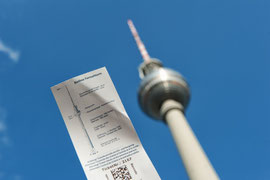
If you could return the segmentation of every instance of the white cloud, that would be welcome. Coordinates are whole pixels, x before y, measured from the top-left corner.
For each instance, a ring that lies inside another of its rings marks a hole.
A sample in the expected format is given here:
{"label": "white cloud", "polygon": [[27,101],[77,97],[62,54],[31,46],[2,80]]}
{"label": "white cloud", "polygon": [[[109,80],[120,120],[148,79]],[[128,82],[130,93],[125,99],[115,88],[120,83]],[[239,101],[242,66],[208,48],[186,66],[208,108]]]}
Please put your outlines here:
{"label": "white cloud", "polygon": [[11,145],[10,139],[9,138],[7,134],[7,127],[6,123],[7,113],[5,109],[0,107],[0,145],[7,145],[5,146]]}
{"label": "white cloud", "polygon": [[6,173],[2,171],[0,171],[0,180],[4,180],[8,179],[13,180],[23,180],[23,177],[21,175],[15,174],[16,175],[12,174],[14,175]]}
{"label": "white cloud", "polygon": [[4,109],[0,107],[0,132],[1,134],[6,132],[7,129],[5,121],[6,121],[7,114],[5,109]]}
{"label": "white cloud", "polygon": [[3,120],[0,119],[0,133],[6,131],[6,125]]}
{"label": "white cloud", "polygon": [[20,52],[11,48],[4,44],[2,40],[0,40],[0,52],[6,53],[13,62],[18,62],[18,60],[19,62]]}
{"label": "white cloud", "polygon": [[[12,146],[11,141],[8,135],[8,128],[6,123],[7,117],[7,112],[5,108],[2,108],[0,105],[0,163],[5,163],[6,159],[5,155],[7,148],[9,148]],[[10,173],[8,171],[2,170],[0,168],[0,180],[5,180],[9,179],[10,180],[23,180],[23,176],[16,172]]]}
{"label": "white cloud", "polygon": [[[1,161],[3,161],[5,157],[4,156],[5,152],[4,154],[6,148],[10,147],[11,143],[10,139],[8,135],[8,131],[6,123],[7,116],[7,112],[4,108],[0,107],[0,159],[0,163],[2,163]],[[0,170],[0,180],[4,180],[8,179],[13,180],[21,180],[23,179],[21,175],[17,174],[11,174],[6,172],[2,170]]]}
{"label": "white cloud", "polygon": [[15,175],[14,178],[14,180],[22,180],[23,179],[21,175]]}
{"label": "white cloud", "polygon": [[1,143],[7,146],[11,145],[11,143],[10,138],[6,135],[0,138],[0,143]]}
{"label": "white cloud", "polygon": [[4,179],[5,173],[0,171],[0,180]]}

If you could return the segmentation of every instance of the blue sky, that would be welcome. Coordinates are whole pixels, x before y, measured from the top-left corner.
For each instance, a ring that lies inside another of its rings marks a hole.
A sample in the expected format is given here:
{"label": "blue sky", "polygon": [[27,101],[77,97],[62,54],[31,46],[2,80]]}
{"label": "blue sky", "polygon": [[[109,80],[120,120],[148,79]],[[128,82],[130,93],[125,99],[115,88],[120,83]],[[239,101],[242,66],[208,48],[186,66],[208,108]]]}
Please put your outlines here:
{"label": "blue sky", "polygon": [[221,179],[266,180],[270,179],[270,109],[270,70],[270,0],[229,0],[225,1],[203,0],[180,1],[172,0],[167,1],[155,0],[45,0],[0,0],[0,171],[0,180],[44,180],[63,179],[67,180],[86,179],[53,96],[50,90],[51,86],[70,78],[101,67],[106,66],[127,111],[148,154],[163,180],[188,179],[170,133],[165,124],[150,119],[140,111],[137,101],[136,92],[140,81],[137,70],[141,58],[126,22],[129,17],[133,20],[151,56],[161,59],[165,66],[173,68],[183,74],[189,82],[192,92],[191,102],[187,111],[187,118],[218,173]]}

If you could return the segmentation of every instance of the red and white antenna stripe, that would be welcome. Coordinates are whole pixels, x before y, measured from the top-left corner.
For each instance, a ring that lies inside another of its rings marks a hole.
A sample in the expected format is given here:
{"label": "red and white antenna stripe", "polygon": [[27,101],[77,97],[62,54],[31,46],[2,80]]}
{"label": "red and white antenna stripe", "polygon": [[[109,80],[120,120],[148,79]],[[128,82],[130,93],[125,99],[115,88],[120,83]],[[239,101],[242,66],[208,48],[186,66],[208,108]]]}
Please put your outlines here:
{"label": "red and white antenna stripe", "polygon": [[150,57],[143,43],[140,38],[138,33],[132,21],[133,20],[128,20],[128,24],[132,34],[135,40],[139,50],[145,62],[146,60],[146,62],[150,61],[151,58]]}

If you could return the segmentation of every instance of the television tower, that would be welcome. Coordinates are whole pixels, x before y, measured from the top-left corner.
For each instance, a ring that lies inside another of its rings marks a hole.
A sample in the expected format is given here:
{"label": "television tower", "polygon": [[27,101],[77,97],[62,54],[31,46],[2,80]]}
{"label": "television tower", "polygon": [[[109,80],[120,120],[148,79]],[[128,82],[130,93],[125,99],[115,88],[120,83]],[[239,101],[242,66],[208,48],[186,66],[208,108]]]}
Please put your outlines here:
{"label": "television tower", "polygon": [[138,34],[136,29],[131,20],[128,20],[128,24],[140,52],[144,60],[139,69],[139,75],[142,80],[138,92],[138,98],[141,109],[149,116],[155,119],[162,120],[167,124],[170,129],[175,142],[190,180],[218,180],[219,178],[213,167],[208,159],[199,142],[186,119],[184,113],[190,99],[190,92],[188,84],[182,76],[177,72],[168,68],[164,68],[160,60],[156,59],[150,57],[145,47]]}

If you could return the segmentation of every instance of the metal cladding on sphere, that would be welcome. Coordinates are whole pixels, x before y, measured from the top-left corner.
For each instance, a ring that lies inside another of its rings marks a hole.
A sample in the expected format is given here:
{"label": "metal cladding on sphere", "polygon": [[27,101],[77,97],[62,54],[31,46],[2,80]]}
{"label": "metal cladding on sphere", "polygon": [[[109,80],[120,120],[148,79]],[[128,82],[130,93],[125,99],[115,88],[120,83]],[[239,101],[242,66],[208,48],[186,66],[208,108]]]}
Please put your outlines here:
{"label": "metal cladding on sphere", "polygon": [[190,93],[188,85],[183,77],[177,72],[167,68],[163,68],[161,62],[156,59],[150,59],[150,61],[142,63],[139,69],[140,71],[140,75],[142,79],[139,89],[138,95],[139,103],[144,112],[153,118],[161,120],[163,117],[160,110],[162,105],[165,101],[170,99],[179,102],[183,107],[183,112],[188,105],[190,98]]}

